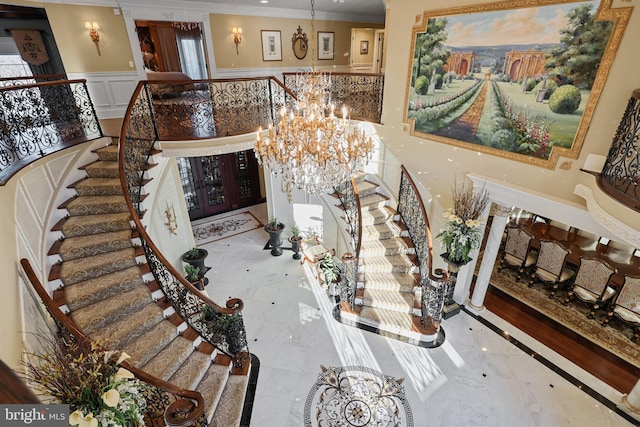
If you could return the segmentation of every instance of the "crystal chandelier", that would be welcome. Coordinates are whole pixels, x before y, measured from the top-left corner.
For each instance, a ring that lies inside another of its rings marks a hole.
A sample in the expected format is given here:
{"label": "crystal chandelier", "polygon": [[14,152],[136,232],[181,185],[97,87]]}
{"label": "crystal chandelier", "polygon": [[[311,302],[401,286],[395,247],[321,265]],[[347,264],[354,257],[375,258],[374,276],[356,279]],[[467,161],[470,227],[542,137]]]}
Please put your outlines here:
{"label": "crystal chandelier", "polygon": [[296,75],[297,98],[296,107],[291,112],[282,107],[279,124],[270,124],[266,137],[262,135],[262,129],[258,129],[255,150],[259,163],[267,165],[273,174],[281,176],[283,192],[287,192],[290,202],[292,189],[296,188],[316,196],[332,191],[334,186],[346,181],[356,172],[364,167],[370,159],[373,146],[372,138],[359,129],[357,125],[350,120],[346,106],[341,108],[342,118],[337,117],[334,113],[335,107],[330,101],[330,91],[331,79],[329,73],[315,72],[315,23],[314,0],[311,0],[311,15],[312,39],[311,48],[312,62],[311,71],[301,72]]}

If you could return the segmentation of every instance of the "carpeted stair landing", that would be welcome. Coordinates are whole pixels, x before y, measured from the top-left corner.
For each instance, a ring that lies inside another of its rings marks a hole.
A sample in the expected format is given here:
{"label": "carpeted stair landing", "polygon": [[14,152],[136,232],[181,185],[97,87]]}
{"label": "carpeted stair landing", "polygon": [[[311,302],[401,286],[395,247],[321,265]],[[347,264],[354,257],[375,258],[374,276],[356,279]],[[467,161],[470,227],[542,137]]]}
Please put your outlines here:
{"label": "carpeted stair landing", "polygon": [[210,425],[229,427],[240,425],[244,400],[248,384],[248,368],[241,370],[232,369],[231,359],[204,341],[175,314],[170,314],[169,306],[155,282],[144,280],[149,271],[141,246],[134,245],[138,233],[131,227],[130,218],[120,184],[117,159],[118,153],[116,143],[96,150],[97,160],[81,168],[87,177],[71,185],[78,195],[59,206],[69,214],[51,229],[61,237],[53,245],[48,254],[56,260],[49,274],[49,280],[57,289],[54,293],[54,299],[84,333],[95,339],[107,339],[107,345],[111,348],[123,351],[131,356],[130,362],[154,376],[183,388],[200,391],[205,401],[205,412]]}

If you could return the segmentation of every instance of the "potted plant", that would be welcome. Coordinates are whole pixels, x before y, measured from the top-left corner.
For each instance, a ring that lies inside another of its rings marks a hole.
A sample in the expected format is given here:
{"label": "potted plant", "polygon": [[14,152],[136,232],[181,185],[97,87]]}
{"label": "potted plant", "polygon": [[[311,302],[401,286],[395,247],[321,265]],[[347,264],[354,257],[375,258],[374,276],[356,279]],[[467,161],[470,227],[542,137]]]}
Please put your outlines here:
{"label": "potted plant", "polygon": [[328,252],[324,254],[324,258],[317,264],[317,270],[318,270],[320,279],[327,285],[328,289],[330,295],[336,296],[338,292],[337,293],[336,285],[340,282],[341,278],[340,276],[342,272],[340,268],[335,262],[334,258],[331,253]]}
{"label": "potted plant", "polygon": [[202,290],[204,289],[203,283],[203,279],[200,275],[200,268],[189,264],[185,265],[185,278],[197,288],[197,289]]}
{"label": "potted plant", "polygon": [[300,230],[298,226],[294,224],[291,228],[291,236],[288,238],[292,245],[292,249],[294,253],[292,258],[297,260],[301,259],[300,250],[300,246],[302,239],[300,234]]}
{"label": "potted plant", "polygon": [[268,245],[271,249],[271,254],[274,256],[278,256],[282,255],[283,251],[281,247],[282,243],[281,234],[285,228],[285,225],[277,220],[277,218],[273,218],[266,224],[264,229],[269,233],[270,237]]}
{"label": "potted plant", "polygon": [[[208,251],[201,248],[193,247],[182,255],[182,261],[185,262],[191,266],[199,268],[199,278],[203,279],[207,269],[205,266],[205,260],[208,255]],[[205,278],[205,285],[207,284],[207,280]]]}
{"label": "potted plant", "polygon": [[237,314],[230,315],[217,312],[215,309],[208,305],[204,305],[201,311],[202,315],[202,319],[209,328],[213,335],[213,339],[219,344],[227,344],[229,353],[236,356],[246,346],[243,323],[241,316]]}

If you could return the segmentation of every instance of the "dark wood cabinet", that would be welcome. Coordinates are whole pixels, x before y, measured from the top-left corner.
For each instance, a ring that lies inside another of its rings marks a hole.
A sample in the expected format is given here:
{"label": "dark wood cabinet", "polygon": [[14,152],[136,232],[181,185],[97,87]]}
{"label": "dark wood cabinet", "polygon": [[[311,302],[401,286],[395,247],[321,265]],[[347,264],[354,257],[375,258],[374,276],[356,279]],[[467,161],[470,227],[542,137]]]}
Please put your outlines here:
{"label": "dark wood cabinet", "polygon": [[177,158],[178,167],[185,196],[185,200],[191,221],[263,202],[264,198],[260,195],[259,169],[253,149],[233,153],[200,157]]}

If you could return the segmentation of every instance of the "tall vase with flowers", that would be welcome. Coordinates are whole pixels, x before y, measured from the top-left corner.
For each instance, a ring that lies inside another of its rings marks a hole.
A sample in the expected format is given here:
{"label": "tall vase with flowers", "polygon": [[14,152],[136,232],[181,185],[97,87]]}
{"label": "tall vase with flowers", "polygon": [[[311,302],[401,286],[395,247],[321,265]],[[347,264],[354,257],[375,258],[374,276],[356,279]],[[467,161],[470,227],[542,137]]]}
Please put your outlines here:
{"label": "tall vase with flowers", "polygon": [[42,348],[40,353],[27,353],[25,359],[24,379],[31,383],[38,393],[60,403],[69,404],[71,413],[69,419],[70,426],[89,427],[128,426],[143,426],[146,401],[143,394],[147,386],[135,378],[132,373],[119,365],[130,356],[123,352],[103,350],[105,342],[98,341],[86,342],[77,340],[67,332],[57,336],[38,337]]}
{"label": "tall vase with flowers", "polygon": [[446,252],[441,255],[448,265],[450,282],[444,304],[445,318],[458,312],[460,307],[453,301],[453,296],[459,269],[471,261],[470,255],[473,250],[478,249],[482,241],[483,235],[480,218],[490,201],[487,190],[483,188],[476,192],[473,187],[465,183],[461,184],[456,182],[452,191],[453,207],[444,211],[443,215],[447,220],[445,227],[436,237],[441,239],[441,245]]}

